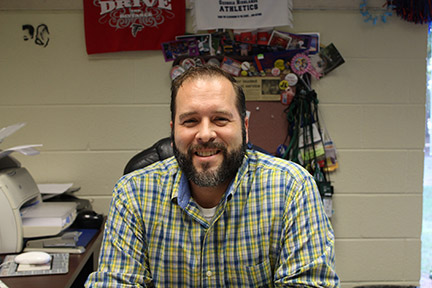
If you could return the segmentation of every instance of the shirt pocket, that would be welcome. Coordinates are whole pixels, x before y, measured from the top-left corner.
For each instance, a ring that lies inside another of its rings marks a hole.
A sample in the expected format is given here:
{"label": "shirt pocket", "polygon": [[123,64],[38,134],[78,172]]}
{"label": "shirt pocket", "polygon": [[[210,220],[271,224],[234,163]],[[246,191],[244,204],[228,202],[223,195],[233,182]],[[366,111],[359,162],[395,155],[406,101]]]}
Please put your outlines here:
{"label": "shirt pocket", "polygon": [[234,283],[233,287],[236,287],[236,284],[240,284],[244,287],[273,287],[273,276],[272,274],[270,260],[268,259],[263,262],[259,264],[251,266],[244,266],[239,263],[231,269],[228,277],[230,277],[229,282]]}

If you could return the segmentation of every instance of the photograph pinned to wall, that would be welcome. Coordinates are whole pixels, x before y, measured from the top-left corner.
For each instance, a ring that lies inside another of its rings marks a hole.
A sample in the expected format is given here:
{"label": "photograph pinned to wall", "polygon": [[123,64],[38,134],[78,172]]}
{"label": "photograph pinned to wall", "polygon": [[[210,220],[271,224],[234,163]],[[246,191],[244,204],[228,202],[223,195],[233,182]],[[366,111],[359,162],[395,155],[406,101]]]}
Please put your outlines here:
{"label": "photograph pinned to wall", "polygon": [[256,44],[257,40],[257,30],[249,29],[234,29],[233,32],[235,40],[235,41],[243,43],[252,44]]}
{"label": "photograph pinned to wall", "polygon": [[268,44],[270,46],[276,47],[280,47],[286,49],[288,48],[290,43],[292,39],[288,34],[275,30],[274,29],[270,37]]}
{"label": "photograph pinned to wall", "polygon": [[199,54],[198,44],[196,40],[192,39],[187,39],[183,40],[179,40],[167,42],[165,42],[161,44],[163,53],[165,58],[165,62],[173,61],[178,58],[182,56],[198,56]]}
{"label": "photograph pinned to wall", "polygon": [[241,62],[231,58],[225,56],[221,65],[221,69],[230,74],[237,77],[238,76],[239,76],[242,69],[241,66]]}
{"label": "photograph pinned to wall", "polygon": [[306,50],[310,48],[311,41],[311,37],[309,35],[303,34],[298,34],[288,33],[288,34],[291,39],[291,40],[287,48],[287,50],[295,50],[297,49]]}
{"label": "photograph pinned to wall", "polygon": [[267,78],[263,78],[261,82],[261,95],[277,95],[279,98],[280,92],[279,86],[280,80],[280,79]]}
{"label": "photograph pinned to wall", "polygon": [[257,34],[257,39],[256,43],[259,45],[268,45],[269,40],[271,36],[272,30],[267,28],[261,28],[263,29],[258,29]]}
{"label": "photograph pinned to wall", "polygon": [[309,54],[309,55],[313,55],[319,53],[320,49],[320,34],[318,33],[300,33],[300,35],[307,35],[310,37]]}
{"label": "photograph pinned to wall", "polygon": [[273,30],[269,28],[262,28],[260,29],[235,29],[233,30],[234,40],[237,42],[250,44],[255,45],[268,45],[271,35]]}
{"label": "photograph pinned to wall", "polygon": [[238,77],[236,78],[238,85],[242,87],[245,93],[246,97],[246,101],[281,101],[281,93],[279,84],[281,83],[280,77],[274,77],[271,76],[267,77]]}
{"label": "photograph pinned to wall", "polygon": [[195,34],[191,35],[180,35],[175,37],[175,40],[196,40],[198,46],[198,50],[200,55],[210,55],[212,44],[212,38],[211,34]]}
{"label": "photograph pinned to wall", "polygon": [[345,62],[342,56],[337,49],[333,43],[332,43],[321,49],[319,53],[314,55],[310,56],[312,66],[320,73],[325,75],[344,63]]}
{"label": "photograph pinned to wall", "polygon": [[[235,42],[234,45],[237,51],[240,51],[240,56],[248,56],[251,54],[256,54],[269,52],[274,51],[268,44],[270,39],[271,34],[274,29],[266,28],[260,29],[237,29],[233,30],[234,38]],[[277,48],[282,48],[281,46]]]}

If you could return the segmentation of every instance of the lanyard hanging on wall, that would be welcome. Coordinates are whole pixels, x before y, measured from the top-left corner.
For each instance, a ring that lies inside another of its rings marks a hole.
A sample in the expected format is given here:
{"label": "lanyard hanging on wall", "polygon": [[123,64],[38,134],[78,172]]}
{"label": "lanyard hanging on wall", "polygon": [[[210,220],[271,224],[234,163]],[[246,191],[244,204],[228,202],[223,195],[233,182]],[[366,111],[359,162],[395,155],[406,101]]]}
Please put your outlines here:
{"label": "lanyard hanging on wall", "polygon": [[323,132],[323,128],[320,123],[318,109],[318,100],[316,92],[308,87],[311,87],[304,82],[304,87],[299,89],[292,101],[285,111],[288,123],[288,133],[289,143],[282,157],[297,163],[306,168],[314,177],[320,191],[321,197],[325,199],[332,196],[333,192],[333,188],[330,182],[329,169],[327,169],[327,160]]}

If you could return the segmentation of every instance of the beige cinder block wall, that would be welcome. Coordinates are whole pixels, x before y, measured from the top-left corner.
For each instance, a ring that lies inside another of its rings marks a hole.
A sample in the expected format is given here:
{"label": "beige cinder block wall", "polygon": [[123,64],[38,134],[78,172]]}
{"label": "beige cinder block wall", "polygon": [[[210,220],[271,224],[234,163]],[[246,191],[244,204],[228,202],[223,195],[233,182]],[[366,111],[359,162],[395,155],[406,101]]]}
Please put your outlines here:
{"label": "beige cinder block wall", "polygon": [[[331,178],[335,187],[333,224],[336,232],[337,269],[342,279],[342,287],[351,287],[362,284],[418,284],[420,273],[423,155],[425,119],[426,55],[427,27],[409,23],[392,16],[386,24],[379,23],[375,26],[365,22],[357,10],[296,10],[294,14],[295,28],[283,28],[293,32],[320,32],[323,44],[334,43],[347,61],[344,65],[313,85],[318,94],[323,120],[338,148],[340,168]],[[17,145],[42,143],[41,154],[33,157],[16,156],[32,174],[38,183],[57,183],[72,182],[81,188],[77,195],[91,200],[96,211],[107,213],[112,188],[128,159],[137,152],[169,134],[169,77],[170,63],[165,63],[160,51],[135,52],[88,56],[85,51],[82,10],[36,10],[0,10],[0,127],[26,121],[26,126],[0,144],[2,149]],[[50,32],[50,44],[44,48],[23,40],[22,24],[36,25],[46,23]]]}

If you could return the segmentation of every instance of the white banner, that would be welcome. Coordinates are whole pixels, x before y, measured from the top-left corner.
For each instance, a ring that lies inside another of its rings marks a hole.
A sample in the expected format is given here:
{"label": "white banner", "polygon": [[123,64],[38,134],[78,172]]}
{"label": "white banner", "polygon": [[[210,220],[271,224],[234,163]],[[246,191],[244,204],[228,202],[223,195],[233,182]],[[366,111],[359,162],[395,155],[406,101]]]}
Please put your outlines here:
{"label": "white banner", "polygon": [[251,29],[281,26],[288,26],[292,27],[292,0],[192,0],[192,13],[194,16],[194,27],[195,31],[202,30],[208,30],[221,28],[232,29]]}

